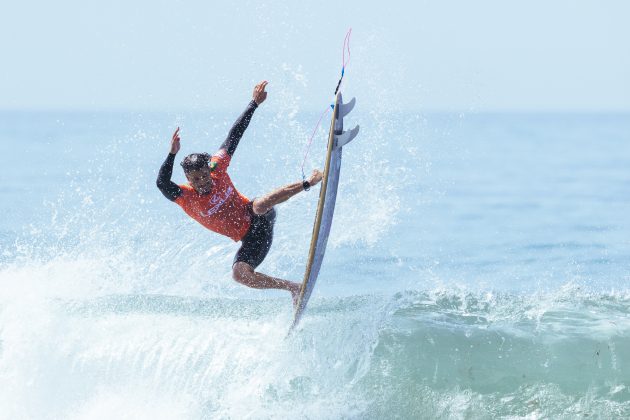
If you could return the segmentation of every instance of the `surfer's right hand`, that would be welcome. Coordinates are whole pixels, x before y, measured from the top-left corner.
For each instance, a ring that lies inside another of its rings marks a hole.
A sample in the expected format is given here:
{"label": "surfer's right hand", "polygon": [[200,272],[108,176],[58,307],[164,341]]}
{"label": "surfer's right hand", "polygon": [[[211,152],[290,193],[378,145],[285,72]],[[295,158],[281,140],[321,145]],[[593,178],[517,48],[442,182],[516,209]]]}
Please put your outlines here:
{"label": "surfer's right hand", "polygon": [[308,181],[311,187],[315,185],[321,181],[323,176],[322,172],[317,169],[314,169],[311,175],[308,180]]}
{"label": "surfer's right hand", "polygon": [[178,126],[172,137],[170,154],[177,154],[180,149],[180,141],[179,132],[180,128]]}

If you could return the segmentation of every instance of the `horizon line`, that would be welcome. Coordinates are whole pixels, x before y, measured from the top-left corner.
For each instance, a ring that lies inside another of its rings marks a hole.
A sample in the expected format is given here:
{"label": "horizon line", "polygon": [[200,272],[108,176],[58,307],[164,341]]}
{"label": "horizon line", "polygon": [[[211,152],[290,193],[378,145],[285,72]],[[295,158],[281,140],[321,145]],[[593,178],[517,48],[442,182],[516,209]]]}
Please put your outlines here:
{"label": "horizon line", "polygon": [[[574,114],[578,115],[591,114],[623,115],[630,114],[630,108],[626,109],[619,108],[599,109],[575,108],[472,108],[465,109],[449,108],[421,108],[415,109],[402,107],[393,111],[408,114],[461,114],[465,115],[488,114]],[[234,111],[234,107],[212,108],[175,108],[171,109],[157,108],[129,108],[103,107],[99,108],[87,107],[82,108],[68,107],[51,108],[45,107],[22,108],[24,107],[8,108],[0,107],[0,113],[71,113],[75,114],[96,113],[110,114],[114,113],[121,114],[139,114],[202,113],[214,112],[221,113]],[[320,113],[321,109],[301,109],[298,113]],[[277,108],[268,108],[277,112]]]}

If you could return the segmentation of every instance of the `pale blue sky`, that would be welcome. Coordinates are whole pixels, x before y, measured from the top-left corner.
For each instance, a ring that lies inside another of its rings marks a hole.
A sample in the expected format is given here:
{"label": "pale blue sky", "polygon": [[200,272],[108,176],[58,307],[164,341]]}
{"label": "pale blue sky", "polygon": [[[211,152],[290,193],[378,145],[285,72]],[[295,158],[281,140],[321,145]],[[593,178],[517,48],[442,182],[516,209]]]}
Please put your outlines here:
{"label": "pale blue sky", "polygon": [[0,72],[0,109],[68,109],[185,110],[230,109],[245,102],[255,81],[269,79],[270,107],[291,103],[302,109],[318,109],[330,99],[341,67],[341,47],[347,27],[353,27],[351,64],[348,68],[346,90],[366,103],[394,104],[401,109],[416,110],[630,111],[630,1],[531,0],[518,2],[501,0],[460,1],[372,2],[354,0],[305,2],[255,1],[67,1],[52,2],[25,0],[3,3],[0,48],[3,57]]}

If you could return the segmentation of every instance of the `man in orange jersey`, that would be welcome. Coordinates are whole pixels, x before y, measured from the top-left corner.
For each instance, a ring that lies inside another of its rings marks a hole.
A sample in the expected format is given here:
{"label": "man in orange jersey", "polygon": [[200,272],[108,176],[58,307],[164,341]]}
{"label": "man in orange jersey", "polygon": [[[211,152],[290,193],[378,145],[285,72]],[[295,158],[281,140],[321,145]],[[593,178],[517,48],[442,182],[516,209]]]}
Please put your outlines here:
{"label": "man in orange jersey", "polygon": [[227,169],[238,144],[256,109],[267,97],[266,87],[269,82],[263,81],[255,86],[252,100],[243,113],[234,124],[226,139],[215,154],[199,153],[188,155],[181,163],[189,184],[178,185],[171,181],[174,159],[180,148],[179,126],[172,136],[170,153],[161,167],[157,180],[157,186],[165,197],[179,205],[189,216],[210,230],[229,237],[236,242],[241,241],[241,246],[235,256],[232,268],[233,278],[238,282],[250,287],[262,289],[272,288],[290,291],[295,305],[299,292],[300,284],[266,275],[254,270],[266,256],[272,243],[275,218],[275,205],[280,203],[320,182],[323,174],[318,170],[314,170],[307,181],[293,183],[277,189],[268,194],[250,200],[236,190],[227,173]]}

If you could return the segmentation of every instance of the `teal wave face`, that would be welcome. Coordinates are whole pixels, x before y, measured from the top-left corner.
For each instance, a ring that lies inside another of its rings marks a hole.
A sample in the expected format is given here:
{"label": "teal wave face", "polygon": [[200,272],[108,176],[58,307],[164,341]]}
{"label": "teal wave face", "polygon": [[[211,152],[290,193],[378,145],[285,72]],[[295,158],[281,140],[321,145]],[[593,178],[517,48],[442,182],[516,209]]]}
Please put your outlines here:
{"label": "teal wave face", "polygon": [[[590,293],[577,286],[568,285],[553,293],[529,295],[434,291],[408,291],[380,301],[368,296],[321,302],[310,312],[311,322],[302,332],[323,347],[338,349],[341,342],[355,341],[360,334],[365,345],[347,372],[352,378],[353,390],[366,404],[364,413],[366,418],[480,418],[510,416],[574,417],[581,416],[626,417],[630,412],[630,296],[623,294]],[[345,340],[330,339],[329,325],[334,325],[336,334],[345,333]],[[370,321],[379,326],[377,335],[366,333]],[[335,358],[334,352],[322,357]]]}

